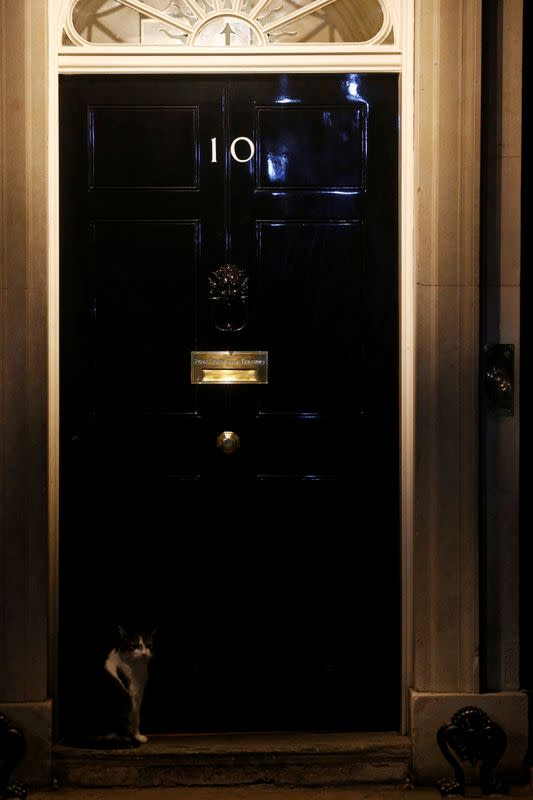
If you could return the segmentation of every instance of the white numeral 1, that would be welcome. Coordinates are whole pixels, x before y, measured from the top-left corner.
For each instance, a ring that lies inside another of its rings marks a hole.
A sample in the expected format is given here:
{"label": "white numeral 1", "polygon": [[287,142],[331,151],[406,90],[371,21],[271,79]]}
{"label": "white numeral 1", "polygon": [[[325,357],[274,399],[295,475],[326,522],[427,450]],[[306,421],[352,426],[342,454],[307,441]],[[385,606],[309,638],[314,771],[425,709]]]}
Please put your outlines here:
{"label": "white numeral 1", "polygon": [[216,137],[215,137],[211,139],[211,150],[212,154],[211,163],[217,163],[217,142]]}

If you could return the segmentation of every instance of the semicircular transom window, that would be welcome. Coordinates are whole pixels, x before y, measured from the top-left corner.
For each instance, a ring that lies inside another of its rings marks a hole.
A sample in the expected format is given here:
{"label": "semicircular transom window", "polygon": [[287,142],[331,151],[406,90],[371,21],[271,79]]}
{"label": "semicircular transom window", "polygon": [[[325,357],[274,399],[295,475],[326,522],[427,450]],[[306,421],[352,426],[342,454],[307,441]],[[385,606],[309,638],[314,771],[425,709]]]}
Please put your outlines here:
{"label": "semicircular transom window", "polygon": [[171,46],[232,47],[262,46],[276,44],[318,44],[323,43],[394,44],[396,36],[390,9],[386,0],[66,0],[63,43],[79,45],[167,45]]}

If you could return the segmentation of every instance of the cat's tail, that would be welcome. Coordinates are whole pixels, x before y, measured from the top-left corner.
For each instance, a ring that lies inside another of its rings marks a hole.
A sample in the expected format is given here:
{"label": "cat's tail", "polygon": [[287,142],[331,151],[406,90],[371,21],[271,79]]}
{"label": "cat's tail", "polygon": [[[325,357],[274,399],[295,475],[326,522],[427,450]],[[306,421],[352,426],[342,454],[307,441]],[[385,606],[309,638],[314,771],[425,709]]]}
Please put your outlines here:
{"label": "cat's tail", "polygon": [[140,746],[140,742],[131,737],[126,737],[115,734],[109,734],[105,735],[83,736],[69,737],[63,741],[64,746],[88,749],[106,750],[129,749],[135,748]]}

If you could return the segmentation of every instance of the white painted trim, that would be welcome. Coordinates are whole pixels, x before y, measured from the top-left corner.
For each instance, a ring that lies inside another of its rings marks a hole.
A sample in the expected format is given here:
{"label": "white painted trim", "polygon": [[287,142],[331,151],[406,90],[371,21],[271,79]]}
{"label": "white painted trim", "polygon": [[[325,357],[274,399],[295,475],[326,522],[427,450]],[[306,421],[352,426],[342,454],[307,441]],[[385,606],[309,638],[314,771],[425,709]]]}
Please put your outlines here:
{"label": "white painted trim", "polygon": [[403,734],[408,733],[409,701],[409,691],[414,682],[414,571],[413,567],[415,488],[415,401],[416,285],[415,214],[414,89],[415,82],[414,67],[414,49],[415,25],[414,2],[403,0],[402,48],[403,56],[400,97],[400,258],[400,321],[400,467],[401,545],[402,620],[402,698],[401,721]]}
{"label": "white painted trim", "polygon": [[[416,280],[415,276],[414,107],[414,0],[399,0],[394,10],[398,18],[402,3],[401,54],[397,46],[382,46],[378,49],[352,45],[318,46],[311,45],[244,49],[189,48],[171,54],[168,47],[133,48],[87,47],[61,47],[57,56],[56,43],[59,0],[50,0],[49,55],[50,92],[49,103],[49,204],[50,211],[49,270],[49,433],[50,607],[50,633],[51,675],[57,676],[57,561],[59,526],[59,180],[57,74],[189,73],[210,74],[218,73],[335,72],[395,72],[400,74],[400,101],[401,121],[400,144],[400,330],[400,438],[402,605],[402,705],[401,733],[408,731],[408,689],[413,686],[414,627],[413,622],[414,455],[415,429],[415,338]],[[57,698],[57,685],[51,685],[52,697]]]}
{"label": "white painted trim", "polygon": [[184,74],[212,74],[220,72],[229,73],[326,72],[400,72],[403,67],[400,60],[395,54],[388,59],[382,56],[378,58],[352,57],[341,55],[321,56],[318,68],[316,55],[304,54],[300,56],[267,54],[263,56],[234,57],[228,54],[219,57],[210,55],[200,59],[196,56],[162,56],[152,57],[148,56],[98,55],[88,54],[80,59],[79,53],[71,55],[60,55],[58,66],[60,74],[151,74],[163,73]]}
{"label": "white painted trim", "polygon": [[360,48],[350,45],[294,45],[282,47],[229,48],[190,47],[179,49],[161,46],[139,47],[124,46],[118,47],[60,47],[58,66],[61,73],[70,74],[99,73],[189,73],[238,72],[323,71],[394,72],[402,70],[402,57],[397,47]]}
{"label": "white painted trim", "polygon": [[59,382],[60,363],[59,328],[60,317],[59,266],[59,155],[58,60],[55,42],[57,19],[56,1],[52,0],[48,6],[48,279],[48,454],[49,570],[48,673],[48,685],[49,697],[53,699],[54,711],[58,695],[58,633],[59,611],[58,573],[59,555],[59,466],[60,405]]}
{"label": "white painted trim", "polygon": [[158,45],[133,45],[129,44],[107,45],[91,45],[81,46],[63,45],[58,48],[58,55],[98,55],[111,56],[128,54],[140,57],[147,55],[164,55],[174,57],[179,60],[185,56],[195,56],[198,61],[210,56],[222,57],[227,59],[234,55],[239,55],[245,58],[252,59],[258,55],[281,55],[290,56],[295,53],[324,54],[338,54],[347,53],[355,56],[362,55],[367,56],[372,55],[379,59],[383,55],[394,54],[401,55],[401,48],[396,45],[380,45],[379,47],[367,45],[359,45],[352,43],[338,43],[334,44],[322,43],[313,44],[296,43],[291,44],[245,47],[186,46]]}

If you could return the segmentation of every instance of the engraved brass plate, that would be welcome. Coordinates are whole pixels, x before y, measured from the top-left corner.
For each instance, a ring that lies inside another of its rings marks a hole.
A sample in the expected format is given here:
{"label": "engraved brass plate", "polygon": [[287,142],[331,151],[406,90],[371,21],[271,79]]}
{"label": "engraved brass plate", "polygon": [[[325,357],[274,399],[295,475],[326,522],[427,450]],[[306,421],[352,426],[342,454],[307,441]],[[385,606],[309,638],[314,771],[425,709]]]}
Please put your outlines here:
{"label": "engraved brass plate", "polygon": [[268,384],[268,353],[264,351],[192,351],[191,356],[191,384]]}

